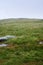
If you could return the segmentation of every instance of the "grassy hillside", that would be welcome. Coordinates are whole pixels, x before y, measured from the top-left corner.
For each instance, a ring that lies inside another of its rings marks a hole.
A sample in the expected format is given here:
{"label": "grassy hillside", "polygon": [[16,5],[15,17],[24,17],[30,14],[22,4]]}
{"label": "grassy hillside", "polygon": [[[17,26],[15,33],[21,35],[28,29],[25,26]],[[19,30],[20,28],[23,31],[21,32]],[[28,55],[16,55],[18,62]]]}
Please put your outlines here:
{"label": "grassy hillside", "polygon": [[2,42],[8,44],[8,46],[6,47],[0,47],[0,65],[43,65],[43,44],[39,44],[41,40],[42,42],[43,40],[43,20],[39,19],[25,19],[21,18],[23,19],[12,19],[0,20],[0,36],[11,35],[13,35],[17,37],[13,39],[9,39],[8,41],[4,42]]}

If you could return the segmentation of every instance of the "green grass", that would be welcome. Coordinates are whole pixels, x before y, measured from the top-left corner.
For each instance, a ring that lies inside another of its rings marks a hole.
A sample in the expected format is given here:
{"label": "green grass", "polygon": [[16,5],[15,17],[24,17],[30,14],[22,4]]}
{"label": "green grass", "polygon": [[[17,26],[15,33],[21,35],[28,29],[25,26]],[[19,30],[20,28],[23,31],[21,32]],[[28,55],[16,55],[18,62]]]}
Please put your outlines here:
{"label": "green grass", "polygon": [[4,42],[2,42],[8,44],[8,46],[6,47],[0,47],[0,65],[43,65],[43,43],[41,46],[38,41],[43,40],[43,20],[36,20],[32,19],[34,20],[30,19],[16,19],[18,20],[13,19],[10,19],[6,20],[0,20],[0,36],[11,35],[13,35],[17,37],[13,39],[9,39],[8,41]]}

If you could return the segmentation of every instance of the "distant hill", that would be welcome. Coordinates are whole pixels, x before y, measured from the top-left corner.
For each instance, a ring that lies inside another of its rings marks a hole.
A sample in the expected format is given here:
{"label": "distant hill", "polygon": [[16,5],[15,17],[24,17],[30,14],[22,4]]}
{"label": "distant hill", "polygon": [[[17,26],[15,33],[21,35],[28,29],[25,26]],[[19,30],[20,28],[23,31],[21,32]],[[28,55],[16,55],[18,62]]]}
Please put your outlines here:
{"label": "distant hill", "polygon": [[4,19],[0,20],[1,24],[3,21],[3,23],[14,22],[36,22],[34,21],[38,22],[42,22],[43,20],[43,19],[35,19],[23,18],[10,18],[8,19]]}

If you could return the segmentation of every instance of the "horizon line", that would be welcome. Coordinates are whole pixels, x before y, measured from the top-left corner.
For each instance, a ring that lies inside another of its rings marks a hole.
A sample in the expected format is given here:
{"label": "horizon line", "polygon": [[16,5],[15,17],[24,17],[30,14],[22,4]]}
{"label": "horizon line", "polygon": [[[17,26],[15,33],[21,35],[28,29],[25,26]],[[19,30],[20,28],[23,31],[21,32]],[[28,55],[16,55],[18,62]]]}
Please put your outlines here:
{"label": "horizon line", "polygon": [[43,19],[43,18],[34,18],[30,17],[32,18],[26,17],[10,17],[6,18],[0,18],[0,20],[11,19]]}

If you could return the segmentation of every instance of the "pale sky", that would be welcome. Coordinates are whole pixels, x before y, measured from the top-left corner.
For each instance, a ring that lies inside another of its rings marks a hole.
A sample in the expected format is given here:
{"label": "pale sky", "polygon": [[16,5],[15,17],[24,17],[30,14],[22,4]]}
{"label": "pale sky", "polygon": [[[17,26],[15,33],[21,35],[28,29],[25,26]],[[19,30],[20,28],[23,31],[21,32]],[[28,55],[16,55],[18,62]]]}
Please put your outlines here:
{"label": "pale sky", "polygon": [[43,0],[0,0],[0,19],[11,18],[43,18]]}

